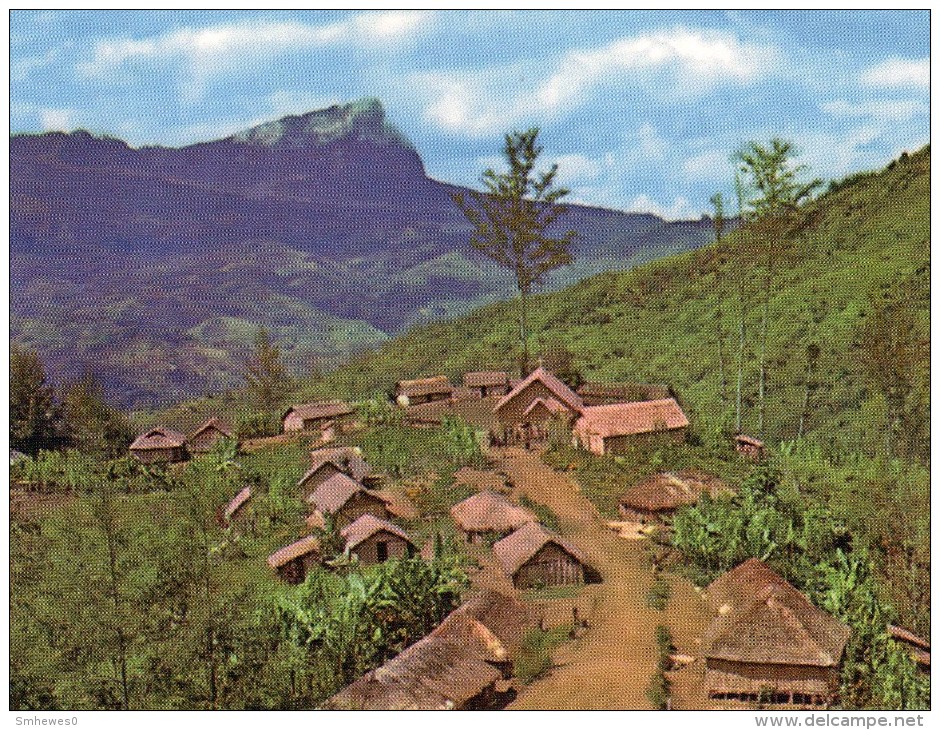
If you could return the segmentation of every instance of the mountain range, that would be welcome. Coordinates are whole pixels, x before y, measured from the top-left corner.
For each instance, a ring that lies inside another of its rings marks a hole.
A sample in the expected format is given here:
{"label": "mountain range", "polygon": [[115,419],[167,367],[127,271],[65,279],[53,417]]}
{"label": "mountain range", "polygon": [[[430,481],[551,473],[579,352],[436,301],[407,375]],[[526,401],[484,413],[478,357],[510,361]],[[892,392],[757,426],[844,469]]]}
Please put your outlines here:
{"label": "mountain range", "polygon": [[[481,304],[506,298],[513,291],[510,276],[469,248],[469,225],[451,199],[461,188],[428,178],[417,150],[388,120],[378,99],[367,99],[272,121],[225,138],[184,147],[132,147],[120,140],[81,132],[11,136],[11,338],[39,352],[53,378],[60,381],[93,372],[116,401],[127,407],[164,404],[195,395],[225,390],[242,382],[245,360],[258,327],[266,327],[281,346],[289,366],[296,374],[331,367],[351,354],[368,349],[413,326],[462,314]],[[667,222],[655,216],[571,205],[562,224],[578,232],[574,264],[553,273],[545,287],[552,290],[602,271],[622,269],[706,244],[713,238],[710,220]]]}

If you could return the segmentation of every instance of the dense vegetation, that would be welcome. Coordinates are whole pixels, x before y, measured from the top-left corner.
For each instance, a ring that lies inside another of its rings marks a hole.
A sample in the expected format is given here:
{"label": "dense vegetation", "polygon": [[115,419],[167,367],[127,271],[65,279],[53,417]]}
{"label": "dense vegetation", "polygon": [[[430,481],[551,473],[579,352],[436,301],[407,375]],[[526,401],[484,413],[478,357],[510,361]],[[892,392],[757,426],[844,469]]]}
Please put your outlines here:
{"label": "dense vegetation", "polygon": [[[333,570],[317,569],[296,589],[277,582],[265,563],[266,555],[297,538],[305,511],[294,484],[305,468],[306,445],[298,443],[236,456],[231,443],[186,464],[167,468],[129,468],[126,459],[103,461],[70,453],[44,452],[13,467],[14,483],[35,472],[44,475],[43,489],[59,495],[61,501],[44,512],[24,513],[11,520],[11,706],[21,709],[230,709],[314,707],[351,680],[424,635],[458,604],[468,580],[464,560],[438,539],[433,560],[393,560],[369,569],[342,560]],[[218,523],[218,511],[246,482],[254,494],[246,516],[230,528]],[[464,460],[445,456],[439,466],[443,478]]]}

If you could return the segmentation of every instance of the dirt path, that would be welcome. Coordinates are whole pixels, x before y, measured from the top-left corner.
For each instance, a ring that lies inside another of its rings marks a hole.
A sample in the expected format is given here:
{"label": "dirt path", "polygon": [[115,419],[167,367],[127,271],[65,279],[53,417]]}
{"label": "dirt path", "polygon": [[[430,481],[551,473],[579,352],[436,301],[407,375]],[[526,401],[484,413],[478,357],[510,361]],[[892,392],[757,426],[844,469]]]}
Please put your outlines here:
{"label": "dirt path", "polygon": [[[621,539],[605,527],[599,514],[571,477],[554,471],[542,462],[538,455],[519,449],[506,449],[494,455],[519,490],[534,500],[549,506],[559,517],[561,532],[584,551],[602,575],[603,583],[585,587],[583,596],[590,604],[589,629],[583,637],[561,647],[554,657],[557,665],[547,676],[522,689],[508,709],[653,709],[645,693],[656,666],[655,630],[658,625],[670,623],[671,611],[659,612],[649,607],[645,598],[654,578],[644,562],[642,544]],[[686,591],[680,593],[677,610],[695,613],[697,596]]]}

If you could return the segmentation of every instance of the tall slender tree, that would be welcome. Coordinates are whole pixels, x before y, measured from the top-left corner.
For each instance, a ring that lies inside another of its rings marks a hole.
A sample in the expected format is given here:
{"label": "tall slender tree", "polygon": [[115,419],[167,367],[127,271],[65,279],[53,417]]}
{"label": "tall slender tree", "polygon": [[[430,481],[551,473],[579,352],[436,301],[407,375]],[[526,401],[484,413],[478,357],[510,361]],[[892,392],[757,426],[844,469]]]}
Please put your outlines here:
{"label": "tall slender tree", "polygon": [[792,143],[775,137],[766,145],[751,141],[733,157],[738,171],[747,183],[751,196],[747,201],[754,224],[753,230],[764,243],[764,271],[760,350],[759,356],[758,415],[758,430],[762,435],[765,427],[767,370],[767,350],[769,327],[769,310],[774,273],[775,255],[780,239],[799,207],[822,183],[818,178],[804,183],[800,179],[807,166],[795,164],[793,159],[798,153]]}
{"label": "tall slender tree", "polygon": [[503,151],[509,168],[505,173],[488,169],[481,175],[485,192],[470,191],[469,195],[455,194],[453,199],[473,227],[470,243],[474,248],[513,273],[518,294],[521,349],[520,369],[525,375],[529,368],[529,347],[528,298],[547,273],[572,261],[571,247],[576,237],[574,230],[560,231],[556,225],[566,209],[559,203],[570,191],[556,185],[558,165],[552,165],[547,171],[537,172],[535,168],[543,149],[538,143],[538,127],[522,132],[505,134]]}
{"label": "tall slender tree", "polygon": [[290,377],[282,361],[280,348],[273,341],[268,330],[262,327],[256,334],[253,354],[246,363],[246,379],[259,406],[268,412],[280,406],[290,386]]}
{"label": "tall slender tree", "polygon": [[10,438],[12,447],[32,454],[42,448],[50,448],[56,444],[57,438],[58,412],[53,399],[53,389],[48,383],[43,365],[37,353],[20,347],[14,343],[10,350]]}
{"label": "tall slender tree", "polygon": [[[724,420],[727,403],[727,375],[725,366],[723,312],[720,304],[715,314],[716,326],[716,335],[718,350],[718,358],[720,389],[719,395],[722,418]],[[713,230],[716,243],[721,243],[725,225],[725,212],[723,195],[719,192],[713,195],[709,201],[713,209]]]}

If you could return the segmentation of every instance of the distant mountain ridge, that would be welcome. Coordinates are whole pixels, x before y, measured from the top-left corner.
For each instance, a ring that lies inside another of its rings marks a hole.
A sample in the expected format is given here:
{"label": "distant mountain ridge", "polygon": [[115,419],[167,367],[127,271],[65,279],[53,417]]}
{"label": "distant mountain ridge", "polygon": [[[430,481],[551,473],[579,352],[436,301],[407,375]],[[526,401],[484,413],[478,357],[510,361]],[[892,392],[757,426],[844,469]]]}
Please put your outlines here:
{"label": "distant mountain ridge", "polygon": [[[468,311],[472,306],[505,297],[512,290],[507,275],[468,248],[468,225],[450,198],[460,188],[430,179],[414,146],[387,118],[379,100],[367,99],[262,124],[229,137],[179,148],[132,147],[120,140],[82,132],[11,136],[11,337],[39,351],[59,379],[94,371],[125,405],[166,402],[238,384],[242,376],[242,360],[259,325],[272,330],[297,373],[333,364],[349,354],[374,345],[412,325]],[[703,245],[712,238],[708,220],[669,223],[653,216],[572,205],[563,223],[579,232],[575,264],[552,275],[551,289],[603,270],[620,268]]]}

